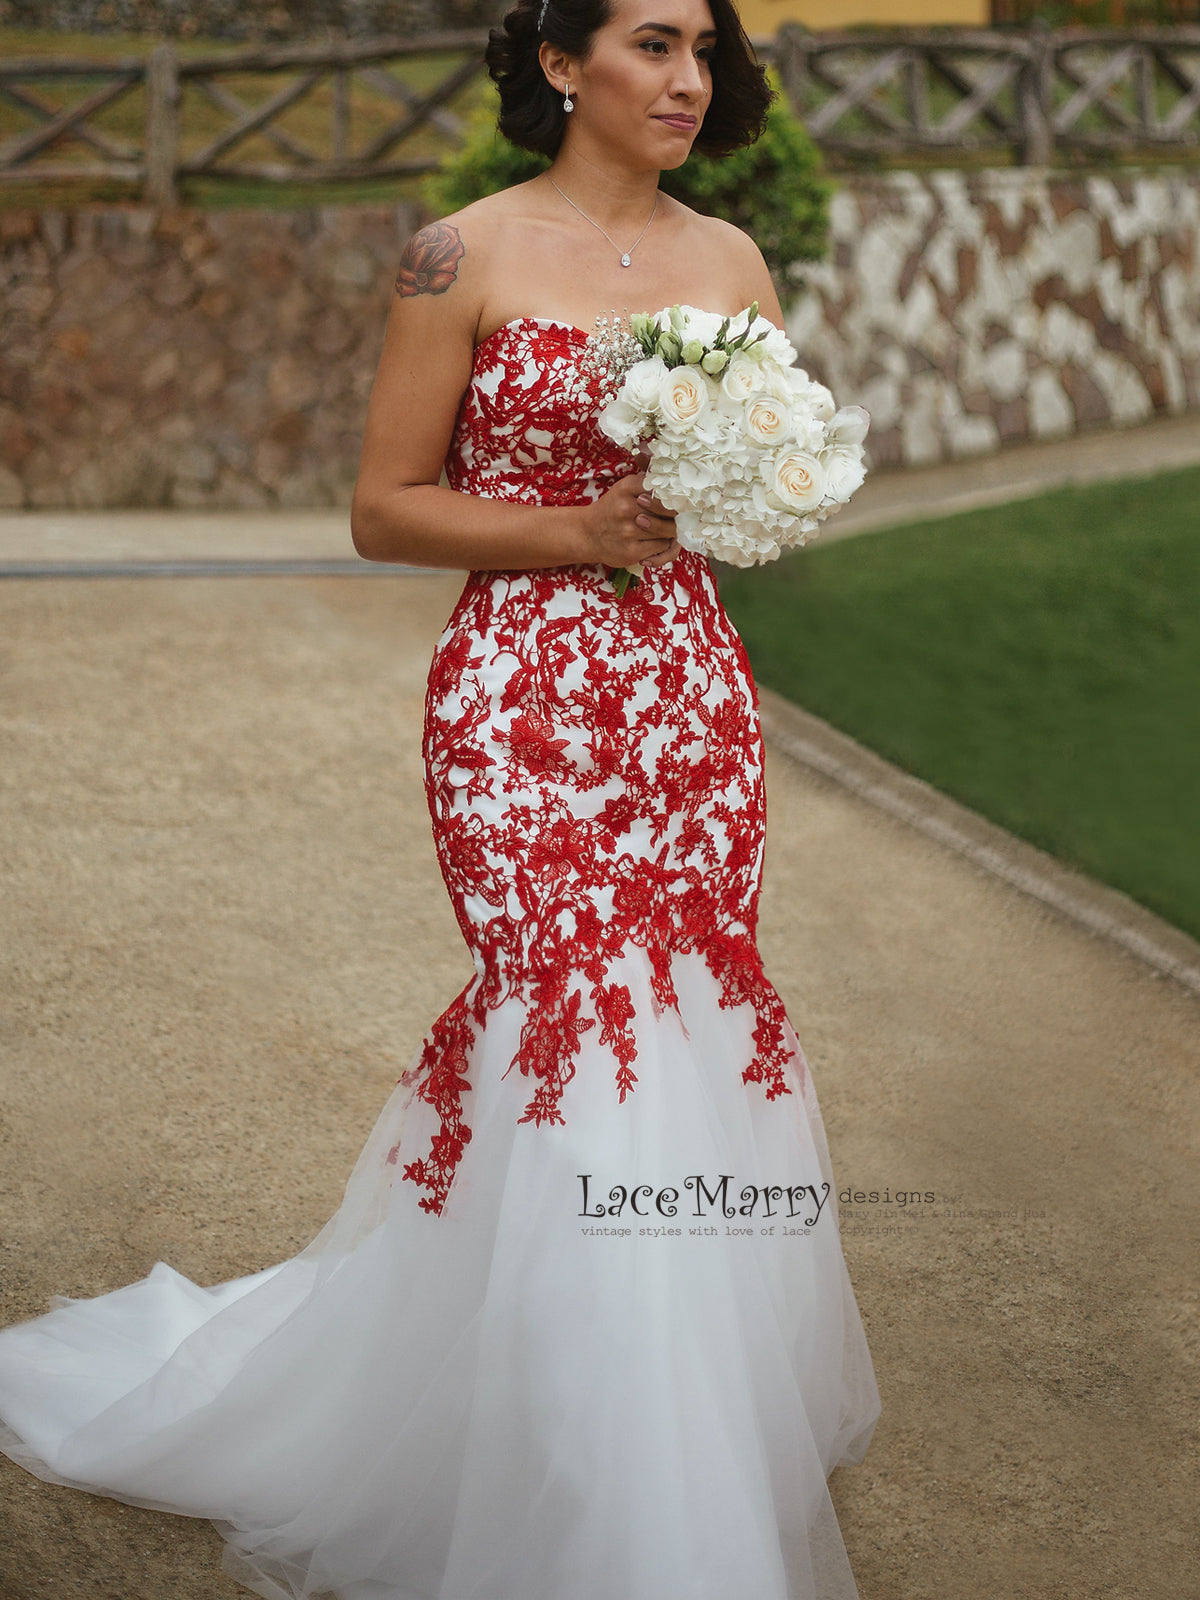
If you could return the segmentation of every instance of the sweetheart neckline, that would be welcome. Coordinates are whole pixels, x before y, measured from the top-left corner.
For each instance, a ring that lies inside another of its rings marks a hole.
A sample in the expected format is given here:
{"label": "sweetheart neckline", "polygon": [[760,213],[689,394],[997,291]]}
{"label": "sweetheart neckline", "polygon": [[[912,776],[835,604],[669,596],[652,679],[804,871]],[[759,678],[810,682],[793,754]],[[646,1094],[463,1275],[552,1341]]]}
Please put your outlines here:
{"label": "sweetheart neckline", "polygon": [[478,352],[504,332],[523,323],[537,323],[559,327],[585,341],[591,336],[586,331],[576,325],[554,318],[530,316],[520,316],[512,319],[501,325],[474,346],[474,351]]}

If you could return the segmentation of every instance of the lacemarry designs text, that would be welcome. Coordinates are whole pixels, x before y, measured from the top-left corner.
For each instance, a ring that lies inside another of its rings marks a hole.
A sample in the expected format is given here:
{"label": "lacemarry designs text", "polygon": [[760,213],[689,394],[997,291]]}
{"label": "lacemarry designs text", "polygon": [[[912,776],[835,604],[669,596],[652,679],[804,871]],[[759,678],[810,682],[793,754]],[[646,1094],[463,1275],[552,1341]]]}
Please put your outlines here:
{"label": "lacemarry designs text", "polygon": [[[591,1199],[592,1174],[578,1174],[582,1187],[582,1204],[578,1216],[594,1219],[623,1218],[627,1207],[631,1215],[641,1218],[654,1216],[675,1217],[682,1192],[688,1190],[695,1204],[690,1216],[707,1219],[713,1207],[721,1217],[780,1218],[782,1233],[808,1233],[818,1222],[832,1189],[828,1182],[817,1185],[744,1185],[737,1194],[740,1205],[730,1200],[730,1185],[735,1181],[732,1175],[721,1175],[711,1186],[703,1175],[691,1175],[683,1180],[682,1187],[616,1184],[609,1188],[606,1199]],[[594,1225],[580,1230],[586,1234],[627,1236],[632,1229]],[[673,1235],[682,1233],[681,1227],[639,1228],[639,1235]],[[718,1234],[717,1226],[701,1228],[689,1227],[689,1234]],[[725,1226],[725,1234],[751,1234],[754,1229]],[[798,1220],[798,1227],[782,1227],[782,1219]],[[759,1231],[774,1233],[774,1226]]]}

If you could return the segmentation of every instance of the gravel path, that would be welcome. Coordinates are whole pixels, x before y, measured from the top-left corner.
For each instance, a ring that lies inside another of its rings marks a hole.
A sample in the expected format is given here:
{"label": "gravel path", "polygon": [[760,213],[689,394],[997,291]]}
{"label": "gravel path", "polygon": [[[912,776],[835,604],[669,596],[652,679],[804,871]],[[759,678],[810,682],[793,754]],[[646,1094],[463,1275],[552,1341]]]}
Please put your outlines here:
{"label": "gravel path", "polygon": [[[36,1315],[52,1292],[89,1296],[142,1276],[159,1257],[207,1284],[294,1254],[326,1220],[378,1110],[433,1018],[471,972],[434,864],[419,770],[419,722],[426,661],[458,586],[429,574],[377,582],[305,577],[13,581],[0,585],[0,822],[4,1136],[1,1318]],[[1200,1076],[1200,996],[820,772],[773,751],[769,762],[770,832],[760,945],[809,1055],[842,1190],[934,1193],[932,1204],[843,1203],[843,1238],[883,1391],[884,1413],[867,1460],[832,1481],[863,1600],[1177,1599],[1194,1588],[1196,1134]],[[234,1600],[210,1527],[46,1486],[1,1462],[0,1600]]]}

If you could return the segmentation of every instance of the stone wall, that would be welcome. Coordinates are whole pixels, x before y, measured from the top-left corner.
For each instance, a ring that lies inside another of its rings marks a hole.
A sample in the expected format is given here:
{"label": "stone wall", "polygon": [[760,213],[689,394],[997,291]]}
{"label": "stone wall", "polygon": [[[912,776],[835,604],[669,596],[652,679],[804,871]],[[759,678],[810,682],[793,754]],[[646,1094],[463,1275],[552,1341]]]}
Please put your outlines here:
{"label": "stone wall", "polygon": [[291,212],[192,212],[158,216],[142,210],[25,213],[0,211],[0,299],[6,307],[0,365],[0,505],[41,507],[326,505],[348,502],[357,469],[362,424],[399,257],[418,218],[408,208],[375,206]]}
{"label": "stone wall", "polygon": [[[31,507],[323,505],[348,502],[357,468],[362,423],[399,255],[419,216],[405,207],[362,206],[289,212],[0,211],[0,506]],[[855,179],[835,199],[831,261],[804,267],[786,319],[804,365],[846,403],[863,403],[871,413],[870,465],[915,463],[990,451],[1008,442],[1200,407],[1200,172],[1071,178],[1016,170],[969,176],[954,172]]]}
{"label": "stone wall", "polygon": [[834,196],[830,260],[798,269],[805,289],[786,319],[803,364],[843,400],[863,404],[873,416],[869,440],[873,465],[919,463],[992,450],[1011,441],[1059,436],[1094,425],[1123,424],[1200,406],[1200,172],[1182,169],[1111,176],[1067,176],[1029,168],[969,174],[953,170],[855,179]]}

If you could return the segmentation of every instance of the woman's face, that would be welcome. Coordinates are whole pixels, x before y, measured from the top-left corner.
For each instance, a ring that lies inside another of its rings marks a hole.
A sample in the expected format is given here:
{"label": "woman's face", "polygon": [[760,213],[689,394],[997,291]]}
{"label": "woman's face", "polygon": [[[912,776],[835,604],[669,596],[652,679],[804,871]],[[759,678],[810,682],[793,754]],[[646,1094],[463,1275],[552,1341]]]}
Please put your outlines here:
{"label": "woman's face", "polygon": [[686,159],[711,99],[716,30],[707,0],[613,0],[613,17],[592,36],[592,50],[586,61],[572,60],[561,76],[568,80],[575,108],[567,118],[566,138],[576,129],[637,168],[674,169]]}

